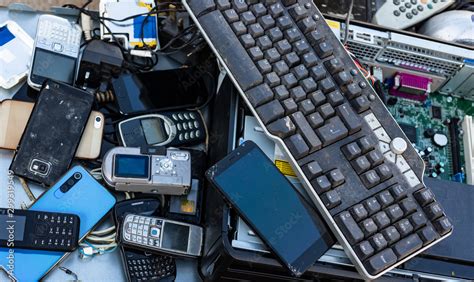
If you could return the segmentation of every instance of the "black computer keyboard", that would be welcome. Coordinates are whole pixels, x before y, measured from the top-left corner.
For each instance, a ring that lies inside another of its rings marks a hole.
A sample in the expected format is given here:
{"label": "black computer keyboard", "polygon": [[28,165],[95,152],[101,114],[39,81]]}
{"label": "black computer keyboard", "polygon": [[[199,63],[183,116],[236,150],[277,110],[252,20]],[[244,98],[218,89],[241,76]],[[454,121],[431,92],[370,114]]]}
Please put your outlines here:
{"label": "black computer keyboard", "polygon": [[374,279],[450,235],[452,227],[441,206],[436,202],[432,193],[421,181],[424,169],[424,163],[388,111],[326,23],[317,8],[308,0],[267,0],[263,1],[247,0],[183,0],[184,4],[221,62],[269,137],[278,142],[290,157],[292,164],[309,194],[364,279]]}

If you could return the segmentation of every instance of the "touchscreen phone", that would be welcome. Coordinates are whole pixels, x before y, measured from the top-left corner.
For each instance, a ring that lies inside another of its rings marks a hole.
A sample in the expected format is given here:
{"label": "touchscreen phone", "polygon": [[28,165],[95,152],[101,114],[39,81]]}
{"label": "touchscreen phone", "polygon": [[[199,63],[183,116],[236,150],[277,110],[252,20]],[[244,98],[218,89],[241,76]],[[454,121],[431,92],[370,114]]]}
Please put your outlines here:
{"label": "touchscreen phone", "polygon": [[294,276],[300,276],[334,244],[334,240],[319,216],[298,193],[289,181],[255,143],[247,141],[225,158],[209,169],[206,173],[206,177],[218,190],[228,202],[250,226],[272,251],[284,266],[288,268]]}

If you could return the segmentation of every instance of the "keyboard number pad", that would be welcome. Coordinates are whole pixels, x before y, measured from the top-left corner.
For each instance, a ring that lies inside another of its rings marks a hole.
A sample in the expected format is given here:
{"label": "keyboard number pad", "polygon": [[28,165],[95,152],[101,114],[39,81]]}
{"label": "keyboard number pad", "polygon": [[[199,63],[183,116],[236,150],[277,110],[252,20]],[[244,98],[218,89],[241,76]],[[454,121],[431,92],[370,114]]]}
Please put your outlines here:
{"label": "keyboard number pad", "polygon": [[176,265],[175,261],[172,257],[166,256],[154,255],[149,257],[143,258],[133,258],[127,259],[127,265],[129,274],[132,281],[146,281],[160,279],[170,276],[175,275],[176,271]]}

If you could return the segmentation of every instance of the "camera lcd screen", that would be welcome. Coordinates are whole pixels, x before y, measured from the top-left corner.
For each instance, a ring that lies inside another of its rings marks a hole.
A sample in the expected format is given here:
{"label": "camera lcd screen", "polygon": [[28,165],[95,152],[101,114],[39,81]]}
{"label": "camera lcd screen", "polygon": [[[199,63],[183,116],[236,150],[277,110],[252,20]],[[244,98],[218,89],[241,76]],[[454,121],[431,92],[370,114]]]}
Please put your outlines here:
{"label": "camera lcd screen", "polygon": [[168,222],[165,222],[164,229],[162,244],[162,247],[168,249],[173,250],[177,250],[187,252],[188,246],[189,231],[189,227],[184,225],[176,224]]}
{"label": "camera lcd screen", "polygon": [[117,177],[128,178],[132,178],[149,179],[149,156],[131,155],[127,155],[117,154],[115,157],[115,161],[114,174]]}
{"label": "camera lcd screen", "polygon": [[13,239],[15,241],[22,241],[24,236],[26,217],[24,216],[15,216],[11,217],[7,215],[0,215],[0,240],[8,240],[10,235]]}
{"label": "camera lcd screen", "polygon": [[49,78],[58,81],[67,83],[72,85],[75,70],[76,60],[75,58],[70,57],[62,55],[39,48],[36,48],[35,55],[32,72],[32,76],[38,78],[45,78],[42,80]]}
{"label": "camera lcd screen", "polygon": [[149,145],[152,145],[161,143],[167,140],[168,139],[168,135],[165,129],[164,122],[162,119],[156,118],[149,118],[147,119],[142,119],[141,123],[145,137],[146,140]]}

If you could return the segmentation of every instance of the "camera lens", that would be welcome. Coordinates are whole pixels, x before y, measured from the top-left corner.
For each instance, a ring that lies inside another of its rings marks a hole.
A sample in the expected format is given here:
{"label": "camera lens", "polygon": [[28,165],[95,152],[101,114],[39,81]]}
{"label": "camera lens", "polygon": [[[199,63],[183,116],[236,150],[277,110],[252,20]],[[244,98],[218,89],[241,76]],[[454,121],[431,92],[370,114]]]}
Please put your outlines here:
{"label": "camera lens", "polygon": [[82,174],[77,172],[78,173],[74,173],[73,177],[77,180],[78,180],[82,178]]}
{"label": "camera lens", "polygon": [[100,122],[101,121],[101,117],[97,116],[95,119],[96,122]]}

